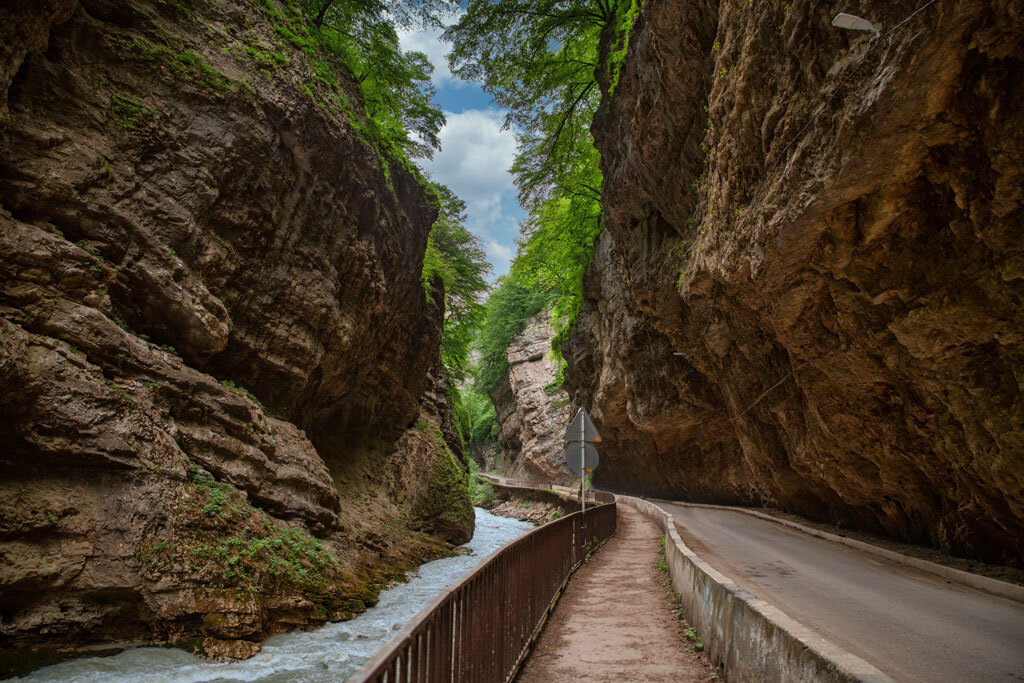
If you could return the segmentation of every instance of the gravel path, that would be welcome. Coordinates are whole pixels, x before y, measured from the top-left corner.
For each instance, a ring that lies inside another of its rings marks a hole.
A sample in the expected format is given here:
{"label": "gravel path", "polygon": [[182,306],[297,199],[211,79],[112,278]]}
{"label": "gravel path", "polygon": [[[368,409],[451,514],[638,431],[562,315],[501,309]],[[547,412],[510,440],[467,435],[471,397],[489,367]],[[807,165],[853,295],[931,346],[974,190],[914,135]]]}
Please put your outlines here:
{"label": "gravel path", "polygon": [[641,513],[625,506],[618,506],[618,533],[575,574],[544,629],[534,650],[517,680],[521,683],[559,683],[563,681],[578,681],[618,683],[622,681],[679,682],[718,680],[704,656],[685,652],[689,645],[681,636],[685,625],[673,616],[667,589],[662,586],[664,576],[657,570],[659,530]]}

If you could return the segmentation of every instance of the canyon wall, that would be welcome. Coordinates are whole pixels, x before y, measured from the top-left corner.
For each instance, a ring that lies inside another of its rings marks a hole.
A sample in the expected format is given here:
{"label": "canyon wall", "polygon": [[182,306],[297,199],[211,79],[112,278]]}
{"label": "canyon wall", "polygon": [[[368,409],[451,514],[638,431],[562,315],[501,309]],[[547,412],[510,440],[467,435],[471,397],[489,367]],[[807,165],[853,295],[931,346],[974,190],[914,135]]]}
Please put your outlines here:
{"label": "canyon wall", "polygon": [[55,647],[121,640],[183,643],[211,655],[248,656],[271,633],[347,617],[373,603],[383,581],[470,538],[473,527],[461,441],[450,416],[445,378],[438,357],[444,294],[436,287],[426,296],[420,279],[428,232],[436,214],[416,176],[379,154],[360,131],[358,86],[312,44],[292,3],[49,0],[8,4],[0,12],[0,105],[3,115],[0,166],[0,642],[0,655],[40,644]]}
{"label": "canyon wall", "polygon": [[502,475],[528,481],[569,485],[578,484],[578,477],[565,465],[563,436],[572,416],[567,393],[563,388],[551,389],[558,366],[549,358],[553,334],[549,311],[543,311],[525,321],[523,330],[512,338],[507,349],[508,370],[491,395],[500,429],[498,440],[498,457],[490,466]]}
{"label": "canyon wall", "polygon": [[[569,393],[589,407],[604,438],[595,485],[639,493],[711,502],[774,506],[819,520],[845,524],[991,561],[1024,563],[1024,97],[1024,12],[1018,2],[991,0],[931,4],[911,17],[921,3],[866,0],[842,7],[833,3],[651,0],[643,5],[614,94],[604,99],[592,129],[602,155],[605,226],[585,287],[586,305],[565,351]],[[875,21],[882,33],[839,31],[829,23],[839,10]]]}

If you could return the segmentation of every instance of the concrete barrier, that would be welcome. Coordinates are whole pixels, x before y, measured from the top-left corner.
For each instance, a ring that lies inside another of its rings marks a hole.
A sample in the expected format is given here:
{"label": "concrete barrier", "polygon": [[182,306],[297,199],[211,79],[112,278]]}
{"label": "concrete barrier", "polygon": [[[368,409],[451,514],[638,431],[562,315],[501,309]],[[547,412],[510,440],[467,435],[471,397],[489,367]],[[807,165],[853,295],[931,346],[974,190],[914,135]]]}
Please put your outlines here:
{"label": "concrete barrier", "polygon": [[888,682],[894,680],[869,663],[825,640],[810,629],[738,586],[704,562],[685,545],[676,530],[672,516],[651,502],[621,494],[616,499],[619,504],[628,505],[644,513],[665,533],[666,562],[673,587],[680,595],[687,620],[702,638],[709,657],[714,664],[722,666],[729,681],[805,683],[841,681]]}

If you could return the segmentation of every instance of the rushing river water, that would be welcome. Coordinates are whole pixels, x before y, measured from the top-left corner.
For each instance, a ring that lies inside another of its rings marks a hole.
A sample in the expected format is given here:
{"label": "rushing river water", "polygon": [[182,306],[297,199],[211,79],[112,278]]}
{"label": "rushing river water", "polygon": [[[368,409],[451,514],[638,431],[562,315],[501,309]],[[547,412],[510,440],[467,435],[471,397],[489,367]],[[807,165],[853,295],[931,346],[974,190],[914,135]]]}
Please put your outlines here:
{"label": "rushing river water", "polygon": [[473,554],[438,560],[422,565],[415,576],[406,583],[380,593],[379,604],[348,622],[328,624],[313,631],[282,634],[266,640],[259,655],[241,662],[221,663],[205,660],[179,649],[146,647],[129,650],[114,656],[81,658],[41,669],[21,680],[83,682],[188,682],[211,681],[340,681],[352,675],[382,646],[445,588],[453,584],[495,551],[533,528],[529,523],[495,516],[477,507],[475,536],[467,545]]}

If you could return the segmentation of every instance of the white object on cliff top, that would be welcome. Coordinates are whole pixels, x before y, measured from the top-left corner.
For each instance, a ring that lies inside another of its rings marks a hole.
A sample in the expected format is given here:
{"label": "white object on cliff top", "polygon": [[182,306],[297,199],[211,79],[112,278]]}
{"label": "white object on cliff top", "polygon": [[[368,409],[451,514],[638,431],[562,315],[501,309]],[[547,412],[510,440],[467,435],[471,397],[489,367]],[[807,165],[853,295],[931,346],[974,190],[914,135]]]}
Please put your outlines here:
{"label": "white object on cliff top", "polygon": [[840,13],[832,20],[832,26],[843,29],[854,30],[870,31],[876,34],[880,32],[878,28],[870,22],[860,17],[845,13]]}

